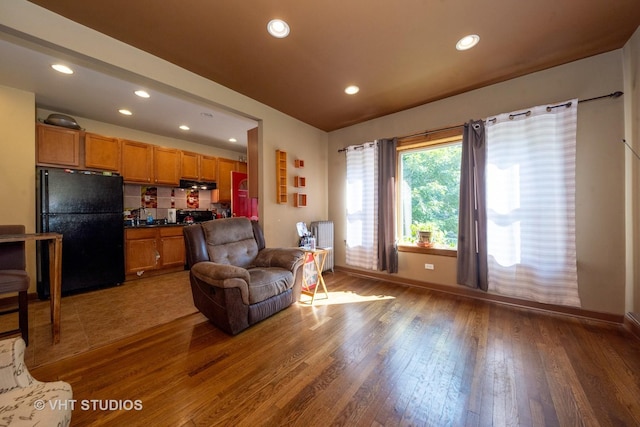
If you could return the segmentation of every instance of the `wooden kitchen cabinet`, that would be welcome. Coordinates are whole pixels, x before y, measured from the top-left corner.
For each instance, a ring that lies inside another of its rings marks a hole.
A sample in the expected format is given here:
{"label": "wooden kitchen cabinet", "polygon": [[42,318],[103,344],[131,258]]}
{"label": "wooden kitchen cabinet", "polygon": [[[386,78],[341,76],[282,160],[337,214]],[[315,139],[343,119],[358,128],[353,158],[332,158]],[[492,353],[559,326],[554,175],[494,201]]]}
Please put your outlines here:
{"label": "wooden kitchen cabinet", "polygon": [[217,180],[217,158],[215,157],[202,155],[200,159],[200,177],[201,181],[214,182]]}
{"label": "wooden kitchen cabinet", "polygon": [[182,151],[181,154],[181,177],[184,179],[196,180],[200,181],[213,182],[217,180],[216,171],[217,173],[217,158],[215,157]]}
{"label": "wooden kitchen cabinet", "polygon": [[223,158],[218,158],[217,168],[218,172],[217,181],[218,197],[217,201],[222,202],[227,202],[231,201],[231,172],[236,170],[237,161],[229,159]]}
{"label": "wooden kitchen cabinet", "polygon": [[125,230],[125,274],[130,275],[149,271],[159,273],[166,269],[184,268],[186,259],[183,232],[183,228],[178,226],[170,227],[130,228]]}
{"label": "wooden kitchen cabinet", "polygon": [[184,267],[186,258],[185,255],[185,247],[182,227],[160,227],[159,232],[160,246],[161,250],[160,255],[160,262],[161,268],[180,267]]}
{"label": "wooden kitchen cabinet", "polygon": [[180,150],[165,147],[153,146],[153,152],[154,178],[153,182],[160,185],[179,186],[180,176],[180,160],[181,162]]}
{"label": "wooden kitchen cabinet", "polygon": [[151,183],[161,185],[178,186],[180,178],[180,151],[176,149],[156,146],[140,142],[126,140],[122,140],[122,175],[125,182],[130,183]]}
{"label": "wooden kitchen cabinet", "polygon": [[182,151],[181,154],[181,176],[183,179],[196,180],[200,180],[201,155],[195,153]]}
{"label": "wooden kitchen cabinet", "polygon": [[80,131],[46,124],[36,123],[36,130],[37,137],[36,142],[36,163],[40,165],[51,165],[77,167],[80,165]]}
{"label": "wooden kitchen cabinet", "polygon": [[121,166],[121,142],[116,138],[103,136],[87,132],[85,135],[85,167],[118,172]]}
{"label": "wooden kitchen cabinet", "polygon": [[147,184],[153,182],[153,157],[154,151],[151,145],[139,142],[127,140],[122,140],[122,165],[121,172],[125,182],[134,183],[142,183]]}
{"label": "wooden kitchen cabinet", "polygon": [[125,273],[129,274],[158,269],[159,254],[157,246],[157,228],[129,229],[125,230]]}

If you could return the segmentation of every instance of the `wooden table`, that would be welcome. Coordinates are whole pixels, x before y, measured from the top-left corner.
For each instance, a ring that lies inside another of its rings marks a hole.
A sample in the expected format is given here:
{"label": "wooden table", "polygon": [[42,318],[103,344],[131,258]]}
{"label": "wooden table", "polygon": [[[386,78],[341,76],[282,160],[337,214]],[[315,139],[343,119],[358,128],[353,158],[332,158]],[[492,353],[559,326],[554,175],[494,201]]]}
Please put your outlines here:
{"label": "wooden table", "polygon": [[53,341],[55,345],[60,342],[61,294],[62,253],[62,234],[56,233],[28,233],[24,234],[10,234],[0,235],[0,243],[38,241],[47,240],[49,245],[49,275],[50,305]]}
{"label": "wooden table", "polygon": [[301,293],[307,295],[311,296],[311,301],[310,303],[312,306],[318,289],[321,285],[327,299],[329,296],[322,273],[325,261],[328,253],[330,249],[318,248],[313,250],[300,247],[305,253],[305,264],[308,256],[311,254],[317,275],[317,279],[316,283],[309,283],[307,276],[304,271],[304,263],[303,265],[302,288]]}

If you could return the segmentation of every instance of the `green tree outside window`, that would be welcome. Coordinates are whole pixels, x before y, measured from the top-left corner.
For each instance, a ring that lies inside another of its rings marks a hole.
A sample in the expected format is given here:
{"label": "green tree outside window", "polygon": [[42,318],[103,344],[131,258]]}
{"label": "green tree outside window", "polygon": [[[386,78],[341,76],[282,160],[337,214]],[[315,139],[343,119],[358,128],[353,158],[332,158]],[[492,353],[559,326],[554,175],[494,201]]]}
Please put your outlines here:
{"label": "green tree outside window", "polygon": [[457,248],[459,191],[461,152],[461,142],[430,146],[410,151],[400,152],[401,204],[401,242],[412,243],[417,240],[417,231],[425,224],[429,224],[433,231],[433,241],[438,247],[451,248]]}

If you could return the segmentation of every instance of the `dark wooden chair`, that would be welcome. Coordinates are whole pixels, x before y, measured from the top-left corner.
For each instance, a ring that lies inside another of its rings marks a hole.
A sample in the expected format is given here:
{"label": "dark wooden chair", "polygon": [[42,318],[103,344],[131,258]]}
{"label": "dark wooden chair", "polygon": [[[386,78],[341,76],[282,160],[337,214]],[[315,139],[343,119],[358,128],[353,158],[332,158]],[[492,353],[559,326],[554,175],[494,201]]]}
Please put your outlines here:
{"label": "dark wooden chair", "polygon": [[[19,328],[12,330],[0,333],[0,336],[6,336],[20,332],[26,344],[28,345],[28,297],[27,293],[29,286],[29,277],[26,271],[25,250],[25,242],[12,242],[8,243],[0,243],[0,294],[18,293],[18,308],[11,308],[0,311],[0,315],[19,312]],[[25,233],[25,227],[22,225],[0,225],[0,235],[13,234],[21,234]]]}

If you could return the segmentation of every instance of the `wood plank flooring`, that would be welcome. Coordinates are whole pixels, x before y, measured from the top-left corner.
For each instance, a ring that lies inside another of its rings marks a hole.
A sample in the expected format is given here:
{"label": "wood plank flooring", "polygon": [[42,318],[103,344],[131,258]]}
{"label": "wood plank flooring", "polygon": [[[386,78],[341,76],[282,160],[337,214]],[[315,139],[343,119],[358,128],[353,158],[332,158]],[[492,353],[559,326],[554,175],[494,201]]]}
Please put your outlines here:
{"label": "wood plank flooring", "polygon": [[[72,426],[106,425],[121,426],[460,426],[640,426],[640,342],[619,325],[549,314],[351,276],[338,272],[325,275],[331,296],[328,300],[317,299],[313,307],[300,302],[234,337],[226,336],[197,313],[78,355],[31,370],[38,380],[66,380],[72,385],[77,402],[72,419]],[[141,410],[111,410],[93,406],[92,401],[140,401]]]}

